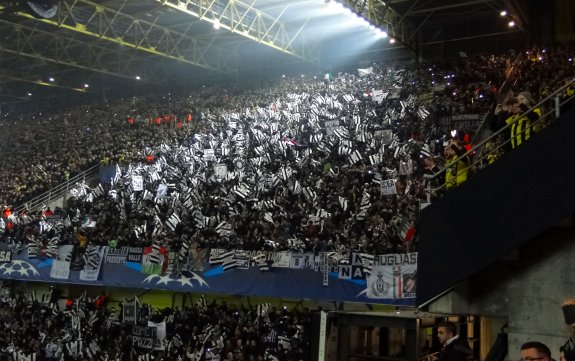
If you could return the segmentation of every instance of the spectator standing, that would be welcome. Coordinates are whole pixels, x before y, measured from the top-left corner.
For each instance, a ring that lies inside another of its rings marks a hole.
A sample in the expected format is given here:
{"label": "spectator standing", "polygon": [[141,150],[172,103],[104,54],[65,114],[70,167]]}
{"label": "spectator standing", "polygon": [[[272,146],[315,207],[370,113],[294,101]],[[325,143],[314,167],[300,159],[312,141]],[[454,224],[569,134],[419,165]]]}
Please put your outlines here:
{"label": "spectator standing", "polygon": [[472,355],[472,351],[466,341],[461,339],[457,333],[457,328],[455,324],[451,322],[440,323],[438,330],[438,338],[443,347],[439,353],[438,357],[438,361],[467,361]]}
{"label": "spectator standing", "polygon": [[512,148],[516,148],[530,138],[532,134],[538,130],[540,124],[535,124],[542,115],[542,110],[538,108],[531,109],[534,104],[530,92],[522,92],[518,94],[514,110],[515,115],[507,119],[506,122],[511,128],[511,142]]}
{"label": "spectator standing", "polygon": [[466,150],[461,146],[457,140],[452,139],[444,149],[444,154],[447,167],[445,177],[446,190],[458,186],[466,181],[468,176],[470,160],[466,154]]}

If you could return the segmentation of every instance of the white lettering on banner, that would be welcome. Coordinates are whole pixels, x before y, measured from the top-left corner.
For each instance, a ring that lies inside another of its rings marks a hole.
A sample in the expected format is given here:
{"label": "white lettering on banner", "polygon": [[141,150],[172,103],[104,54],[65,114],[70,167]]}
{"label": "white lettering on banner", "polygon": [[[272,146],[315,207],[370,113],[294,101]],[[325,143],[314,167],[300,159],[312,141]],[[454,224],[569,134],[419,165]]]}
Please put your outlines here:
{"label": "white lettering on banner", "polygon": [[133,346],[142,349],[149,351],[153,350],[156,329],[152,327],[145,327],[134,325],[132,329],[132,334]]}
{"label": "white lettering on banner", "polygon": [[139,175],[133,175],[132,178],[132,187],[133,191],[142,191],[143,189],[143,177]]}
{"label": "white lettering on banner", "polygon": [[128,247],[122,247],[117,249],[111,248],[109,248],[105,259],[105,263],[110,264],[118,264],[125,263],[127,258],[128,252]]}
{"label": "white lettering on banner", "polygon": [[295,269],[314,269],[315,265],[315,261],[313,253],[308,253],[302,254],[292,253],[291,255],[290,268]]}
{"label": "white lettering on banner", "polygon": [[382,180],[381,183],[381,195],[387,196],[389,195],[393,195],[397,194],[397,190],[395,184],[395,180],[393,179],[390,179],[386,180]]}
{"label": "white lettering on banner", "polygon": [[68,279],[70,274],[70,262],[68,261],[64,261],[54,260],[52,264],[50,275],[51,278],[60,279]]}
{"label": "white lettering on banner", "polygon": [[73,248],[75,246],[69,245],[59,246],[58,253],[58,259],[53,260],[53,261],[50,273],[50,278],[61,279],[68,279],[70,274],[70,266]]}
{"label": "white lettering on banner", "polygon": [[374,266],[383,265],[417,265],[417,253],[408,253],[406,254],[393,254],[374,256]]}
{"label": "white lettering on banner", "polygon": [[1,251],[0,252],[0,263],[11,262],[12,258],[12,251],[10,250],[3,250]]}

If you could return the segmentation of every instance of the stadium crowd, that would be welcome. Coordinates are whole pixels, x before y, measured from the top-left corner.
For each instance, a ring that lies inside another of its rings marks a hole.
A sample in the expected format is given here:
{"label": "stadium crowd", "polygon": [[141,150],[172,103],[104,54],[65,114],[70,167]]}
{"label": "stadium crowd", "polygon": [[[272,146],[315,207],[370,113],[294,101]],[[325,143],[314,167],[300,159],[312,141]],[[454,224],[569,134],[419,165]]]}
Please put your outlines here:
{"label": "stadium crowd", "polygon": [[[469,157],[453,162],[471,148],[470,139],[479,124],[460,129],[441,121],[448,115],[492,112],[491,131],[497,131],[509,120],[575,74],[571,48],[532,49],[524,54],[511,51],[501,55],[462,57],[455,67],[434,65],[386,67],[378,63],[351,73],[327,74],[278,79],[268,84],[205,87],[193,94],[135,98],[115,104],[82,106],[57,114],[40,114],[17,121],[2,121],[3,146],[9,146],[14,159],[1,169],[3,179],[11,179],[0,192],[4,205],[15,205],[94,163],[129,164],[117,168],[113,180],[96,185],[78,185],[64,209],[55,210],[62,220],[52,225],[40,216],[47,214],[4,213],[2,239],[17,243],[39,242],[45,246],[55,238],[59,244],[89,243],[101,245],[148,245],[155,240],[175,249],[189,239],[201,247],[238,248],[249,250],[338,251],[352,250],[380,254],[413,250],[416,219],[421,202],[428,201],[426,189],[443,184],[448,189],[464,182],[471,171]],[[446,165],[450,166],[442,177],[429,179]],[[495,103],[507,106],[502,113]],[[503,155],[494,152],[492,161]]]}
{"label": "stadium crowd", "polygon": [[203,296],[194,304],[180,309],[176,308],[154,309],[147,304],[132,303],[133,312],[127,312],[128,299],[121,305],[119,310],[106,306],[107,302],[105,294],[92,299],[85,294],[75,299],[59,299],[56,292],[37,298],[34,292],[27,294],[13,287],[3,287],[0,302],[0,361],[101,361],[166,360],[279,361],[308,360],[311,313],[306,310],[281,308],[277,309],[269,304],[263,304],[244,307],[224,303],[206,302]]}

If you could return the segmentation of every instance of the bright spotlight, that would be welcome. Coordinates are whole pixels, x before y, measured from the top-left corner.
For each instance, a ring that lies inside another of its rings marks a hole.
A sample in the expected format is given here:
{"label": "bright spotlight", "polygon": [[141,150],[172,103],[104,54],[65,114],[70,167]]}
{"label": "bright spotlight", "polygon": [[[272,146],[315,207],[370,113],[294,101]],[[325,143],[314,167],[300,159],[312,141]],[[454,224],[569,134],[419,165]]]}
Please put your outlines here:
{"label": "bright spotlight", "polygon": [[84,84],[84,88],[89,88],[89,84],[85,83],[87,84]]}
{"label": "bright spotlight", "polygon": [[508,25],[510,27],[514,27],[516,25],[514,21],[513,20],[509,22]]}
{"label": "bright spotlight", "polygon": [[382,38],[386,38],[388,36],[387,32],[384,31],[380,29],[377,29],[377,34]]}
{"label": "bright spotlight", "polygon": [[217,30],[218,29],[220,29],[220,23],[219,19],[215,19],[213,24],[213,28]]}
{"label": "bright spotlight", "polygon": [[32,93],[30,92],[27,93],[28,96],[32,96]]}
{"label": "bright spotlight", "polygon": [[507,16],[508,12],[506,10],[502,10],[500,13],[500,16],[505,17],[503,16]]}
{"label": "bright spotlight", "polygon": [[390,38],[389,42],[391,43],[389,44],[394,44],[396,40],[394,38]]}
{"label": "bright spotlight", "polygon": [[137,80],[141,80],[141,78],[138,74],[135,78]]}
{"label": "bright spotlight", "polygon": [[49,80],[50,82],[54,82],[56,80],[52,77],[50,77]]}

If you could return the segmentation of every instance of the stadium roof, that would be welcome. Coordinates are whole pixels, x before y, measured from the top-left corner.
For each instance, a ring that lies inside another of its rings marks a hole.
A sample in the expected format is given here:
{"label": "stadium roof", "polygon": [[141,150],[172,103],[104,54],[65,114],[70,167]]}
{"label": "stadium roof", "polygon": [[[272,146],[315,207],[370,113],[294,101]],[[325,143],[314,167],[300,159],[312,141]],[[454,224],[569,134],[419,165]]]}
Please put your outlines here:
{"label": "stadium roof", "polygon": [[[505,8],[522,24],[526,23],[525,17],[510,0],[343,0],[344,8],[334,0],[64,0],[58,1],[58,11],[54,17],[41,19],[29,9],[16,11],[10,8],[16,0],[0,0],[0,104],[17,103],[75,94],[96,94],[100,96],[110,90],[121,88],[127,92],[160,86],[178,79],[201,79],[207,76],[237,76],[247,64],[253,63],[254,49],[268,48],[290,59],[312,65],[322,65],[334,45],[340,47],[353,33],[369,40],[365,48],[377,43],[380,48],[405,48],[416,54],[421,44],[450,41],[451,30],[446,30],[448,25],[455,26],[458,38],[483,36],[505,30],[494,15]],[[493,27],[486,26],[484,16],[490,16]],[[390,38],[397,40],[395,44],[388,43]]]}

